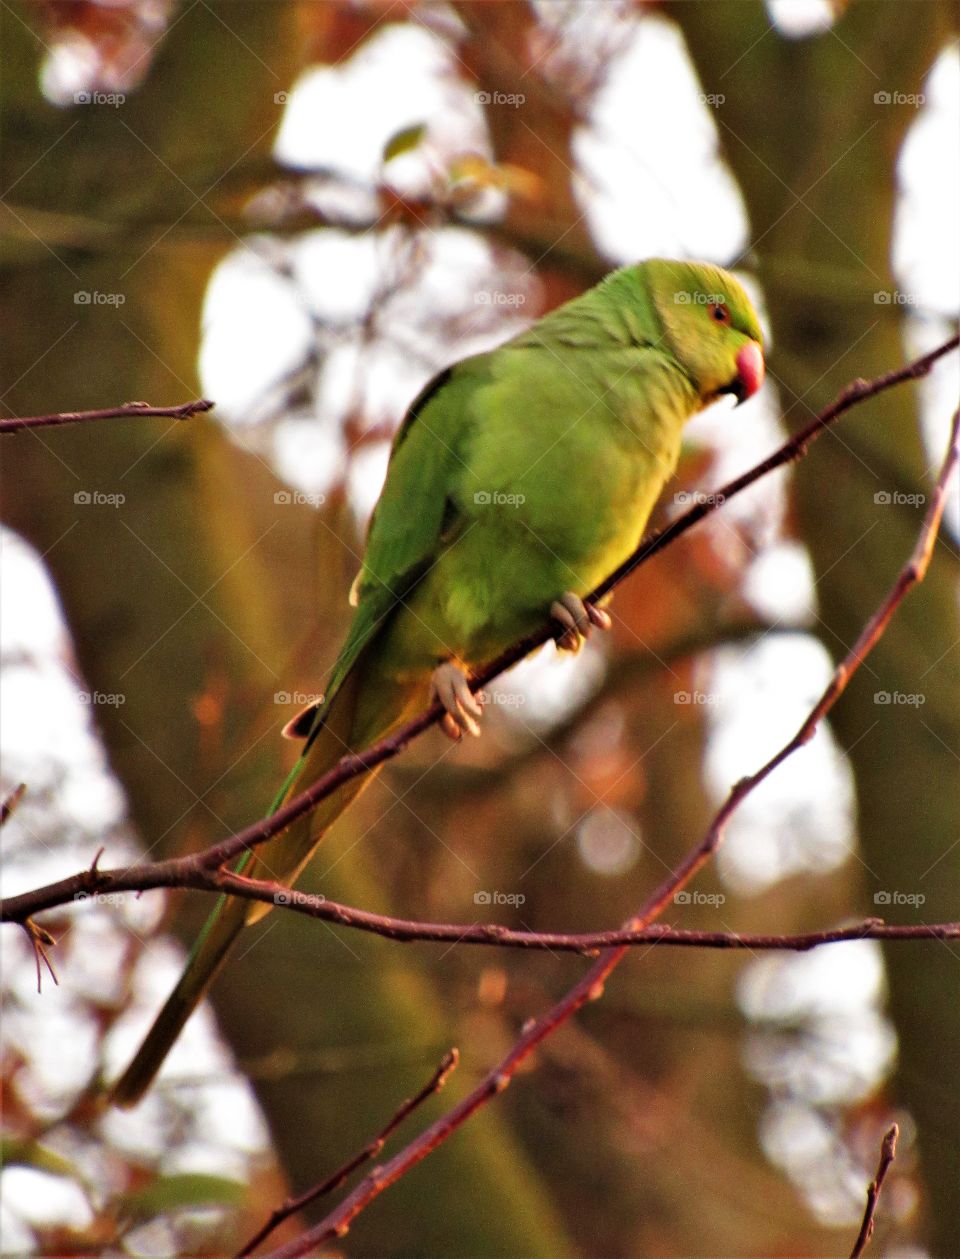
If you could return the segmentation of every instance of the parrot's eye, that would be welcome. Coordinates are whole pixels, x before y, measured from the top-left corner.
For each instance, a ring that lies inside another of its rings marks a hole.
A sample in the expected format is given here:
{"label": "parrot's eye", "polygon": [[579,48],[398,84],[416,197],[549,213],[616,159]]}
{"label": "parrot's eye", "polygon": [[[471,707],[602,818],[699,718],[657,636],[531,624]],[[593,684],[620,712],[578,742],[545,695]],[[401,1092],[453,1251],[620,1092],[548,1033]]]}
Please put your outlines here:
{"label": "parrot's eye", "polygon": [[725,303],[711,303],[708,309],[711,317],[715,322],[722,324],[729,324],[731,320],[729,309]]}

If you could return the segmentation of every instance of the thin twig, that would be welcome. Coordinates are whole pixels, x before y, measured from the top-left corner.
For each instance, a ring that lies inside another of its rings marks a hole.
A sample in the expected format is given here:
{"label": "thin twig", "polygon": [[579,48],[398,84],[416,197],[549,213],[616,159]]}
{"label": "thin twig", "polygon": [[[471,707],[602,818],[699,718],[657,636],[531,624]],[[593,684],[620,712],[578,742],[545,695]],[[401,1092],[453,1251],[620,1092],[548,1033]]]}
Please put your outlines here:
{"label": "thin twig", "polygon": [[46,427],[126,417],[164,417],[179,420],[186,420],[197,414],[211,410],[215,404],[211,400],[199,399],[178,406],[158,407],[142,402],[131,402],[112,408],[79,412],[63,412],[24,417],[15,417],[0,419],[0,434],[20,431],[24,429]]}
{"label": "thin twig", "polygon": [[[906,924],[890,924],[879,918],[870,918],[837,927],[799,934],[744,933],[685,929],[656,924],[638,929],[619,929],[586,933],[540,932],[514,930],[495,923],[483,924],[429,923],[391,918],[316,897],[303,897],[299,902],[291,901],[286,907],[329,922],[403,942],[433,942],[520,949],[528,951],[569,952],[593,958],[602,950],[623,945],[630,947],[645,945],[732,950],[805,952],[824,945],[860,940],[960,940],[960,921]],[[219,888],[241,897],[251,891],[249,882],[246,887],[226,881]],[[275,903],[275,896],[255,894],[249,898]]]}
{"label": "thin twig", "polygon": [[[837,667],[825,691],[795,735],[758,772],[736,784],[700,842],[625,926],[626,931],[640,929],[661,913],[675,891],[684,886],[718,848],[733,810],[788,757],[805,744],[847,687],[849,681],[882,634],[892,614],[912,586],[923,578],[927,570],[945,505],[947,486],[960,461],[960,408],[953,416],[949,445],[914,551],[849,653]],[[508,1087],[517,1069],[536,1047],[589,1001],[601,997],[607,978],[628,952],[625,944],[603,951],[581,980],[541,1017],[531,1022],[504,1058],[468,1096],[381,1167],[365,1178],[326,1218],[289,1244],[271,1252],[267,1259],[294,1259],[313,1252],[323,1244],[344,1235],[357,1215],[387,1188],[433,1151],[493,1097]]]}
{"label": "thin twig", "polygon": [[444,1142],[477,1110],[508,1087],[516,1070],[538,1044],[587,1002],[602,996],[604,980],[619,959],[618,951],[605,953],[580,981],[542,1018],[531,1023],[498,1066],[485,1075],[479,1086],[450,1111],[432,1124],[403,1150],[383,1165],[374,1169],[323,1221],[287,1245],[269,1253],[264,1259],[296,1259],[300,1256],[315,1253],[320,1246],[347,1233],[353,1219],[381,1193]]}
{"label": "thin twig", "polygon": [[[229,871],[200,870],[184,876],[180,870],[170,871],[171,863],[161,862],[149,866],[99,872],[92,868],[64,883],[80,878],[92,888],[74,892],[71,899],[86,900],[97,895],[171,887],[227,894],[396,941],[459,944],[596,956],[600,950],[621,946],[655,945],[733,950],[759,950],[808,951],[822,945],[862,939],[887,940],[960,939],[960,922],[890,924],[876,916],[840,926],[794,935],[691,930],[661,925],[577,933],[517,930],[495,923],[439,923],[382,915],[269,881],[239,877]],[[4,921],[21,921],[23,897],[10,897],[4,906]],[[54,903],[61,904],[69,898],[64,897]]]}
{"label": "thin twig", "polygon": [[858,1259],[862,1255],[870,1241],[874,1232],[875,1214],[886,1175],[896,1155],[896,1147],[900,1129],[894,1123],[886,1133],[882,1141],[880,1158],[875,1178],[868,1187],[865,1211],[859,1234],[850,1255],[850,1259]]}
{"label": "thin twig", "polygon": [[387,1124],[374,1139],[330,1176],[298,1197],[288,1199],[279,1207],[275,1209],[266,1223],[237,1253],[234,1259],[243,1259],[251,1254],[282,1221],[301,1210],[314,1201],[338,1188],[360,1166],[376,1157],[380,1153],[388,1139],[410,1114],[432,1095],[440,1092],[459,1063],[459,1051],[454,1046],[442,1059],[431,1078],[415,1096],[404,1101]]}
{"label": "thin twig", "polygon": [[887,596],[872,616],[849,652],[837,666],[825,690],[792,739],[786,744],[755,773],[740,780],[732,789],[713,821],[704,840],[664,882],[646,904],[657,916],[670,900],[678,886],[683,886],[707,861],[719,845],[730,818],[745,797],[751,793],[785,760],[812,738],[819,724],[844,692],[852,676],[883,634],[891,617],[910,589],[923,579],[929,566],[946,502],[947,487],[960,462],[960,408],[954,413],[947,452],[912,555],[899,573]]}
{"label": "thin twig", "polygon": [[939,359],[960,345],[960,333],[906,366],[868,381],[859,378],[849,383],[835,400],[767,459],[715,492],[642,543],[639,549],[598,587],[592,598],[600,599],[640,564],[671,543],[680,534],[704,517],[719,509],[727,499],[740,493],[761,477],[804,456],[810,444],[852,407],[877,395],[897,384],[925,377]]}
{"label": "thin twig", "polygon": [[55,947],[57,941],[45,928],[40,926],[28,917],[20,923],[27,935],[33,949],[35,958],[38,994],[42,994],[42,974],[41,963],[45,964],[50,975],[55,985],[59,986],[58,978],[49,956],[45,950],[49,947]]}
{"label": "thin twig", "polygon": [[[391,759],[440,718],[444,709],[436,702],[398,730],[359,753],[346,755],[307,789],[290,800],[281,809],[199,853],[123,870],[96,872],[88,871],[7,900],[0,907],[0,921],[22,921],[25,916],[68,902],[79,893],[91,894],[108,889],[115,891],[194,886],[197,873],[216,870],[279,833],[351,779]],[[928,373],[935,362],[959,344],[957,336],[902,368],[868,382],[858,380],[847,386],[835,401],[767,459],[694,506],[666,528],[648,537],[622,566],[587,598],[596,602],[633,571],[718,507],[771,471],[800,457],[815,438],[852,406],[906,380],[916,379]],[[521,640],[468,679],[475,692],[557,633],[553,622]]]}
{"label": "thin twig", "polygon": [[19,805],[27,790],[26,783],[20,783],[17,787],[13,789],[0,805],[0,826],[4,825]]}

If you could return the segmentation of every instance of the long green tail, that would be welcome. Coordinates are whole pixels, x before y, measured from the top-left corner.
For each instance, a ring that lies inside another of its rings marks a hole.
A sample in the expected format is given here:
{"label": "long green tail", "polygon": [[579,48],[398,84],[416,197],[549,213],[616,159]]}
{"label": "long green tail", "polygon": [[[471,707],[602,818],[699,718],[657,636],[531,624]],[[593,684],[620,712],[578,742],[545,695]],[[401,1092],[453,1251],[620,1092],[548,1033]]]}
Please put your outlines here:
{"label": "long green tail", "polygon": [[224,964],[238,935],[245,925],[246,904],[223,896],[219,900],[204,926],[193,948],[183,973],[127,1069],[110,1090],[110,1101],[121,1107],[131,1107],[137,1104],[150,1085],[187,1020]]}
{"label": "long green tail", "polygon": [[[122,1107],[133,1107],[146,1092],[186,1022],[225,963],[240,932],[249,924],[257,921],[272,907],[263,903],[240,900],[224,895],[219,898],[192,950],[181,977],[124,1073],[110,1090],[110,1101]],[[364,746],[397,721],[403,702],[398,694],[395,704],[377,705],[379,721],[356,722],[355,674],[338,691],[324,724],[289,776],[270,809],[275,812],[299,787],[315,781],[351,747]],[[348,782],[311,812],[253,853],[246,853],[234,869],[247,875],[291,884],[296,881],[326,830],[375,775],[371,773]]]}

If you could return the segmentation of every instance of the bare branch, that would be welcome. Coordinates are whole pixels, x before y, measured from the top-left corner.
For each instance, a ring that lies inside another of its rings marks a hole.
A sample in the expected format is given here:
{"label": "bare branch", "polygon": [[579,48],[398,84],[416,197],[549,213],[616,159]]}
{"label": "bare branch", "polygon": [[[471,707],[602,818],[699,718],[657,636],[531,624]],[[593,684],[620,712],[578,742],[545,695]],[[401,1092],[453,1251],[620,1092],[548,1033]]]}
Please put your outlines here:
{"label": "bare branch", "polygon": [[[825,691],[795,735],[753,775],[736,784],[700,842],[626,925],[625,930],[640,930],[661,913],[675,891],[684,886],[718,848],[733,810],[778,766],[811,738],[820,723],[842,694],[861,663],[879,639],[893,613],[911,587],[922,579],[928,568],[946,500],[946,488],[960,461],[960,409],[954,414],[948,449],[913,554],[899,573],[888,595],[869,621],[851,650],[837,667]],[[270,1253],[269,1259],[294,1259],[347,1232],[354,1218],[388,1187],[440,1145],[476,1111],[508,1086],[518,1067],[538,1045],[589,1001],[601,998],[607,978],[628,952],[626,944],[604,950],[580,981],[546,1013],[530,1023],[505,1057],[466,1098],[385,1164],[366,1177],[323,1221],[289,1244]]]}
{"label": "bare branch", "polygon": [[960,335],[955,335],[932,351],[907,365],[869,381],[859,378],[851,382],[833,402],[768,458],[712,494],[644,542],[589,598],[600,599],[639,565],[671,543],[674,539],[704,517],[719,509],[727,499],[735,496],[770,472],[804,456],[810,444],[852,407],[875,396],[900,383],[925,377],[938,360],[960,345]]}
{"label": "bare branch", "polygon": [[725,802],[716,815],[703,841],[665,881],[649,900],[643,912],[658,916],[676,890],[697,873],[719,846],[730,819],[737,807],[784,761],[812,738],[818,726],[846,689],[852,676],[880,638],[894,612],[911,588],[923,579],[928,568],[945,506],[947,488],[960,460],[960,408],[953,415],[948,449],[912,555],[901,570],[887,596],[865,626],[854,645],[836,668],[822,695],[792,738],[754,774],[740,780],[731,790]]}
{"label": "bare branch", "polygon": [[44,928],[35,923],[31,918],[27,917],[21,924],[27,935],[34,953],[36,967],[37,985],[38,995],[42,992],[42,964],[45,965],[55,985],[60,986],[56,973],[46,949],[55,946],[58,941]]}
{"label": "bare branch", "polygon": [[[90,870],[5,901],[0,908],[0,921],[21,921],[30,915],[70,901],[80,895],[104,891],[145,890],[155,887],[209,887],[207,880],[197,881],[198,874],[214,871],[277,834],[347,782],[394,757],[410,742],[438,721],[444,710],[438,701],[392,734],[359,753],[344,756],[319,779],[276,812],[202,852],[162,862],[114,871]],[[904,367],[870,381],[854,380],[826,410],[764,461],[737,478],[641,543],[633,555],[587,598],[595,603],[628,575],[713,511],[768,473],[804,455],[810,443],[852,406],[897,384],[927,375],[936,361],[958,346],[960,337],[956,336]],[[470,677],[469,684],[475,692],[557,633],[552,622],[518,642]],[[735,788],[736,799],[731,799],[717,823],[721,831],[738,802],[753,786],[746,780]],[[817,708],[808,730],[799,732],[801,743],[807,740],[826,708]],[[226,890],[226,875],[220,872],[217,891]],[[934,497],[942,513],[943,490]],[[709,858],[709,850],[698,860],[697,869]],[[776,765],[770,765],[759,772],[765,777]],[[795,749],[791,748],[779,755],[781,759]]]}
{"label": "bare branch", "polygon": [[868,1187],[865,1211],[859,1234],[850,1255],[850,1259],[858,1259],[863,1254],[873,1235],[875,1220],[875,1214],[886,1175],[896,1155],[896,1147],[900,1129],[895,1123],[886,1133],[882,1141],[880,1158],[875,1178]]}
{"label": "bare branch", "polygon": [[442,1059],[431,1078],[415,1096],[404,1101],[387,1124],[374,1139],[330,1176],[298,1197],[288,1199],[272,1213],[267,1222],[237,1253],[235,1259],[246,1259],[282,1221],[301,1210],[314,1201],[338,1188],[360,1166],[376,1157],[392,1134],[412,1112],[431,1096],[439,1092],[459,1063],[459,1051],[454,1046]]}
{"label": "bare branch", "polygon": [[27,787],[25,783],[20,783],[17,787],[13,789],[0,805],[0,826],[6,823],[9,818],[17,808],[27,791]]}
{"label": "bare branch", "polygon": [[[845,938],[956,938],[958,923],[889,926],[877,920],[800,937],[746,937],[733,934],[684,932],[650,925],[719,847],[730,818],[745,798],[792,754],[809,741],[887,625],[897,606],[927,571],[944,509],[947,484],[960,459],[960,410],[954,415],[950,443],[914,552],[795,736],[756,772],[735,785],[700,842],[619,932],[575,937],[511,931],[495,926],[462,928],[445,924],[419,924],[385,919],[269,884],[240,879],[222,867],[233,858],[276,834],[352,778],[388,760],[438,719],[442,708],[436,703],[402,728],[361,753],[342,758],[330,771],[279,811],[199,854],[121,870],[100,872],[96,861],[82,873],[3,902],[0,920],[19,922],[37,945],[39,932],[30,915],[102,891],[144,890],[159,886],[203,887],[259,899],[400,939],[449,939],[451,930],[463,942],[601,952],[588,971],[548,1012],[529,1023],[510,1051],[470,1094],[385,1164],[375,1169],[320,1223],[295,1241],[273,1252],[270,1259],[294,1259],[347,1232],[353,1219],[382,1192],[435,1149],[494,1096],[508,1087],[515,1072],[536,1047],[590,1000],[601,997],[606,980],[634,943],[669,943],[700,947],[807,948]],[[925,375],[936,361],[960,343],[957,336],[903,368],[870,381],[853,381],[835,402],[768,458],[643,542],[634,554],[587,598],[601,599],[631,572],[725,502],[771,471],[803,455],[813,440],[852,406],[901,382]],[[474,692],[554,635],[556,626],[545,625],[470,677]],[[80,413],[56,417],[31,417],[35,423],[63,423],[130,413],[172,414],[169,410],[135,407],[110,413]],[[869,1201],[864,1246],[872,1226],[872,1209]],[[882,1178],[880,1171],[873,1187],[875,1204]],[[210,404],[188,404],[189,414]],[[16,422],[19,427],[30,427],[30,419]]]}
{"label": "bare branch", "polygon": [[286,892],[278,903],[274,884],[258,887],[254,881],[234,884],[230,877],[209,890],[226,890],[232,895],[265,901],[329,922],[403,942],[412,941],[488,946],[535,951],[570,952],[594,958],[601,950],[619,946],[657,945],[730,950],[805,952],[823,945],[865,939],[883,940],[960,939],[960,922],[889,924],[876,916],[841,926],[796,935],[700,931],[658,925],[584,933],[518,931],[496,924],[427,923],[388,917],[307,894]]}
{"label": "bare branch", "polygon": [[[891,940],[960,939],[960,922],[890,924],[878,916],[822,930],[793,935],[702,931],[654,925],[580,933],[515,930],[496,923],[441,923],[406,919],[379,914],[265,880],[255,880],[223,870],[200,869],[184,874],[173,861],[102,872],[94,867],[39,892],[55,891],[54,906],[127,891],[136,892],[172,887],[211,892],[264,903],[305,916],[401,942],[420,942],[473,945],[534,951],[569,952],[595,957],[601,949],[657,945],[716,949],[806,951],[823,945],[861,939]],[[23,922],[23,908],[35,894],[7,898],[2,915],[4,921]],[[63,893],[66,886],[77,889],[69,897]]]}
{"label": "bare branch", "polygon": [[211,400],[199,399],[181,405],[168,407],[158,407],[142,402],[130,402],[117,407],[91,411],[51,413],[44,415],[0,419],[0,434],[20,431],[24,429],[46,427],[118,418],[134,417],[147,418],[165,417],[180,420],[186,420],[197,414],[211,410],[215,405]]}
{"label": "bare branch", "polygon": [[432,1124],[403,1150],[386,1163],[374,1169],[325,1219],[294,1241],[270,1253],[264,1259],[292,1259],[314,1253],[323,1244],[346,1234],[353,1219],[381,1193],[444,1142],[477,1110],[508,1087],[516,1070],[538,1044],[587,1002],[601,997],[606,976],[613,969],[622,953],[614,950],[605,954],[571,990],[543,1018],[531,1022],[505,1058],[482,1079],[481,1084],[450,1111]]}

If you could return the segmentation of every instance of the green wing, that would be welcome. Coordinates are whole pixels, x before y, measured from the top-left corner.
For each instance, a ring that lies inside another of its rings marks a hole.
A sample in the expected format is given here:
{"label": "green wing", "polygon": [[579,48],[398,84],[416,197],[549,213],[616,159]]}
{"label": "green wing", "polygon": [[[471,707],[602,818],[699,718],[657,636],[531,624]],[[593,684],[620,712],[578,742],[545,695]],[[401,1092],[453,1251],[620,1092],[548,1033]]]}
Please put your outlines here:
{"label": "green wing", "polygon": [[312,737],[322,724],[326,709],[359,657],[446,544],[464,523],[453,506],[453,489],[465,466],[459,453],[470,419],[472,397],[478,385],[488,378],[485,354],[465,360],[441,372],[428,383],[411,405],[394,439],[385,485],[370,522],[362,566],[350,595],[357,608],[345,641],[333,667],[323,700],[303,724],[291,723],[291,733]]}

